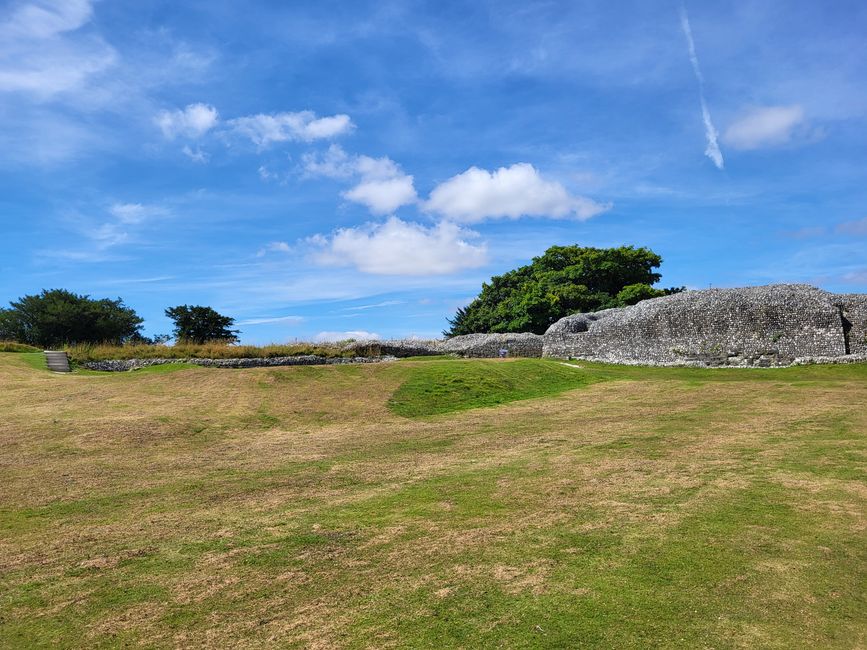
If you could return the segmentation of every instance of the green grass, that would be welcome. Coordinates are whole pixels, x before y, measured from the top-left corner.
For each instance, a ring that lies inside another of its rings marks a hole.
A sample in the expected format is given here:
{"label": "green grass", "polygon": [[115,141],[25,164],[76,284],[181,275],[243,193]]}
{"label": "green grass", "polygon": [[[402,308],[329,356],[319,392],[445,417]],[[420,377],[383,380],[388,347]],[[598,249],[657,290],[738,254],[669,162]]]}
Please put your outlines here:
{"label": "green grass", "polygon": [[26,365],[34,369],[48,371],[45,355],[41,352],[24,352],[17,356],[26,364]]}
{"label": "green grass", "polygon": [[0,485],[0,647],[574,648],[867,648],[867,493],[867,365],[750,371],[618,367],[584,363],[578,370],[545,360],[418,360],[355,366],[119,373],[54,379],[21,363],[26,355],[0,356]]}
{"label": "green grass", "polygon": [[454,359],[425,359],[425,362],[414,366],[405,381],[389,400],[389,407],[394,413],[406,417],[422,417],[481,407],[488,407],[513,401],[550,395],[587,385],[597,379],[580,370],[569,368],[555,361],[535,359],[525,359],[494,362],[487,360],[467,360],[457,364]]}

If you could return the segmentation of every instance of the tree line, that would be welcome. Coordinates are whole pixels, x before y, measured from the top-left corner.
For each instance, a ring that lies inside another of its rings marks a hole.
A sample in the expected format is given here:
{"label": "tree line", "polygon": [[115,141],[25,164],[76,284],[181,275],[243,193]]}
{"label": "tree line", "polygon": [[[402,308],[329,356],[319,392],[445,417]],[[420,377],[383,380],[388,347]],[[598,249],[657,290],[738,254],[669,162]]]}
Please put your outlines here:
{"label": "tree line", "polygon": [[0,340],[9,340],[45,348],[70,344],[90,343],[97,344],[114,344],[137,343],[148,344],[165,343],[173,337],[177,342],[198,344],[215,341],[230,343],[236,342],[239,331],[232,329],[234,319],[220,314],[211,307],[184,305],[167,308],[164,313],[173,321],[173,334],[147,337],[142,334],[143,319],[120,299],[96,299],[62,289],[50,289],[34,295],[28,295],[11,302],[9,308],[0,308]]}

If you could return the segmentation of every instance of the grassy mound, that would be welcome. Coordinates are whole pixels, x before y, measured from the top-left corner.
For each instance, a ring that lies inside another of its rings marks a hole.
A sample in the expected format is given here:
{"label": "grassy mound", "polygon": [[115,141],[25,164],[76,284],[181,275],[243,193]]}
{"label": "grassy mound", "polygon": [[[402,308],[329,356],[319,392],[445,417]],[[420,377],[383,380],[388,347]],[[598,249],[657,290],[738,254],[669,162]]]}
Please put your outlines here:
{"label": "grassy mound", "polygon": [[492,406],[518,400],[546,396],[586,385],[594,380],[580,369],[567,367],[561,363],[538,359],[521,359],[502,362],[487,360],[467,360],[459,363],[452,360],[425,361],[414,366],[408,378],[392,396],[388,406],[393,413],[406,417],[421,417],[481,407]]}

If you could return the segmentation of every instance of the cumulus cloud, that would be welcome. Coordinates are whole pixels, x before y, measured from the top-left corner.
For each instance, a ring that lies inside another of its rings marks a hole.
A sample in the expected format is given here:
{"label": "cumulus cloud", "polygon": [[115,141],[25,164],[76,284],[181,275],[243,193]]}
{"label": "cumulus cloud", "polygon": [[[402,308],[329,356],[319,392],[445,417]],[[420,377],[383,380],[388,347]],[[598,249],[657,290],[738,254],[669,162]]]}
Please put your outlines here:
{"label": "cumulus cloud", "polygon": [[453,177],[434,188],[424,207],[426,211],[437,213],[452,221],[471,223],[493,218],[517,218],[523,216],[588,219],[610,208],[585,197],[571,195],[560,183],[544,179],[531,164],[519,163],[508,167],[502,167],[492,172],[475,167]]}
{"label": "cumulus cloud", "polygon": [[236,118],[228,122],[230,128],[240,135],[249,138],[257,147],[264,148],[273,143],[289,141],[299,141],[310,142],[316,140],[333,138],[350,132],[354,127],[349,115],[341,114],[318,118],[313,111],[301,111],[299,112],[285,112],[273,114],[260,114]]}
{"label": "cumulus cloud", "polygon": [[317,342],[335,342],[351,340],[361,341],[364,340],[378,340],[382,338],[379,334],[362,330],[357,330],[353,331],[345,331],[341,332],[333,331],[326,331],[320,332],[313,338]]}
{"label": "cumulus cloud", "polygon": [[705,128],[705,133],[707,144],[705,155],[710,158],[718,169],[722,170],[724,166],[724,160],[718,142],[718,133],[712,121],[704,93],[704,81],[696,51],[689,19],[685,7],[681,4],[680,13],[681,26],[687,41],[690,61],[699,87],[699,94],[702,117]]}
{"label": "cumulus cloud", "polygon": [[422,276],[448,274],[464,269],[482,267],[487,261],[487,250],[484,244],[474,245],[467,241],[477,237],[475,233],[463,229],[453,223],[443,222],[431,227],[408,222],[392,217],[383,223],[338,229],[330,237],[319,235],[309,239],[308,243],[314,247],[314,261],[322,265],[335,266],[352,266],[365,273],[380,275]]}
{"label": "cumulus cloud", "polygon": [[417,197],[413,184],[412,176],[402,175],[391,178],[365,180],[343,194],[344,198],[366,206],[374,214],[388,214],[393,212],[401,206],[415,202]]}
{"label": "cumulus cloud", "polygon": [[185,108],[171,111],[165,110],[160,112],[154,120],[168,140],[179,136],[189,138],[199,138],[217,125],[219,118],[217,109],[212,106],[202,103],[189,104]]}
{"label": "cumulus cloud", "polygon": [[87,82],[90,77],[112,66],[116,60],[116,52],[99,37],[74,33],[88,23],[92,16],[92,2],[85,0],[48,0],[21,4],[0,23],[0,91],[29,93],[43,99],[59,93],[77,90]]}
{"label": "cumulus cloud", "polygon": [[804,123],[804,112],[801,106],[797,105],[790,106],[778,106],[758,107],[753,109],[729,126],[724,137],[726,144],[736,149],[749,150],[782,145],[790,141],[796,128]]}
{"label": "cumulus cloud", "polygon": [[360,182],[342,194],[345,199],[364,205],[374,214],[383,215],[392,213],[401,206],[415,203],[418,199],[412,176],[404,173],[396,163],[387,157],[375,158],[362,155],[350,155],[337,145],[332,145],[324,155],[307,154],[303,159],[305,173],[314,176],[323,176],[340,179],[356,179]]}

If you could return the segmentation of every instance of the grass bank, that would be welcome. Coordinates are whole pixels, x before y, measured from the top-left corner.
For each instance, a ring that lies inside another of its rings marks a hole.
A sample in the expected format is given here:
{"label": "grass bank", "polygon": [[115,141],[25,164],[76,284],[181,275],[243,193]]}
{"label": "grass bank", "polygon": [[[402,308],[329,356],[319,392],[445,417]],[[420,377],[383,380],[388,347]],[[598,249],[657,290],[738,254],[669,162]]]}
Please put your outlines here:
{"label": "grass bank", "polygon": [[598,379],[575,367],[571,368],[557,361],[537,359],[517,359],[490,361],[470,360],[458,364],[452,359],[438,358],[423,362],[415,368],[389,401],[389,407],[392,412],[405,417],[422,417],[482,407],[488,407],[519,400],[551,395],[586,385]]}
{"label": "grass bank", "polygon": [[278,344],[262,346],[238,345],[228,345],[219,343],[201,344],[191,344],[159,345],[131,344],[119,346],[111,345],[95,345],[85,344],[64,346],[73,362],[81,363],[90,361],[163,358],[168,359],[201,358],[224,359],[229,358],[269,358],[287,356],[315,355],[326,357],[343,357],[354,356],[356,352],[344,352],[341,344],[324,344],[304,343]]}
{"label": "grass bank", "polygon": [[[0,647],[317,647],[859,648],[867,646],[867,435],[867,366],[802,367],[779,370],[714,370],[616,367],[582,363],[581,370],[486,360],[402,361],[390,364],[249,369],[227,372],[197,367],[164,374],[53,375],[28,367],[23,355],[0,355]],[[413,415],[439,412],[436,417],[409,417],[393,411],[399,402]],[[536,397],[497,404],[489,402],[516,394]]]}

